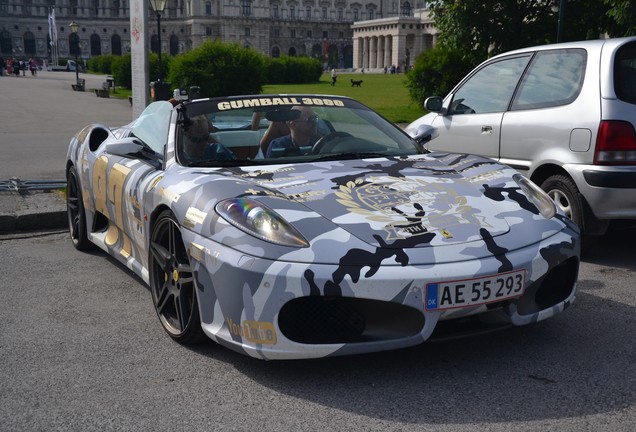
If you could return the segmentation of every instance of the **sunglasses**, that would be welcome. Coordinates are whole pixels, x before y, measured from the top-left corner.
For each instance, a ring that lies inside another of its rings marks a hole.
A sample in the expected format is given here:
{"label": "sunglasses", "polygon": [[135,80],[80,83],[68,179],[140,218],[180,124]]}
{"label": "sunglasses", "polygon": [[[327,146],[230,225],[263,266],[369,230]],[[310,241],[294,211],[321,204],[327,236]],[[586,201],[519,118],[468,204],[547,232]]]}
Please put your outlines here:
{"label": "sunglasses", "polygon": [[313,123],[318,121],[319,116],[315,114],[305,119],[307,120],[294,120],[297,122]]}

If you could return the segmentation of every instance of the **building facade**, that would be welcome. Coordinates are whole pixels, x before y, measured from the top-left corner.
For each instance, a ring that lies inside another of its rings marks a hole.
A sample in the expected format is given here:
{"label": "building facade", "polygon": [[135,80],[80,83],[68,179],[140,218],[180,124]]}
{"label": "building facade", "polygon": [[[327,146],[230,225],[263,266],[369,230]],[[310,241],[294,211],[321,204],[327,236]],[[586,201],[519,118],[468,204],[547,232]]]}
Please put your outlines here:
{"label": "building facade", "polygon": [[409,2],[405,1],[401,6],[400,16],[372,20],[356,22],[352,25],[353,33],[353,68],[374,71],[391,69],[401,71],[408,70],[414,63],[417,56],[422,52],[433,48],[437,42],[437,31],[427,9],[411,10]]}
{"label": "building facade", "polygon": [[[268,56],[308,56],[321,59],[326,67],[345,68],[376,67],[387,62],[379,61],[381,49],[395,64],[404,58],[403,49],[408,50],[407,58],[430,44],[421,38],[403,30],[403,25],[420,27],[421,18],[404,15],[404,4],[411,8],[410,3],[399,0],[168,0],[167,7],[161,17],[161,53],[176,55],[194,49],[205,41],[217,39],[255,49]],[[57,55],[61,58],[73,58],[73,35],[69,27],[71,20],[79,23],[79,58],[86,59],[99,55],[122,55],[130,52],[130,7],[140,3],[149,8],[147,0],[0,0],[0,55],[44,59],[51,59],[51,38],[48,20],[50,9],[55,11],[57,38]],[[156,13],[149,9],[148,34],[150,51],[158,52]],[[376,26],[374,21],[381,21],[382,25]]]}

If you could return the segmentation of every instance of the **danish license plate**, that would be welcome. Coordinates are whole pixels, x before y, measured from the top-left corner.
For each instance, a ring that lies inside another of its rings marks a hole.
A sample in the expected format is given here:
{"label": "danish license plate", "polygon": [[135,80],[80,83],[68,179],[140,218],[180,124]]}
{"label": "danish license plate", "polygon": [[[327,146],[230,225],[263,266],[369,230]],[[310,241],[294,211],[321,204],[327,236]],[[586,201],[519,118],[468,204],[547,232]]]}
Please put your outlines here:
{"label": "danish license plate", "polygon": [[478,278],[428,283],[426,287],[426,310],[442,310],[496,302],[522,295],[525,288],[526,271],[524,269]]}

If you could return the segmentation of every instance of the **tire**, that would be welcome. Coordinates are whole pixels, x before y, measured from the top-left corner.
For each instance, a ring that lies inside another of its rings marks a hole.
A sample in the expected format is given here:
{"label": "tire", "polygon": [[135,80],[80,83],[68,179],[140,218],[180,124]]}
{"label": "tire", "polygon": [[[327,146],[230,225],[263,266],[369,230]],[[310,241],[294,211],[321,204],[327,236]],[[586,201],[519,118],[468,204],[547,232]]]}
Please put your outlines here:
{"label": "tire", "polygon": [[73,245],[77,250],[86,251],[94,249],[94,245],[88,240],[87,233],[86,218],[81,189],[79,182],[79,177],[75,168],[72,165],[67,172],[67,191],[66,195],[67,211],[70,235]]}
{"label": "tire", "polygon": [[182,344],[191,344],[200,342],[206,338],[201,327],[197,296],[195,288],[193,271],[187,251],[184,245],[177,220],[170,211],[164,211],[159,216],[153,228],[150,241],[149,261],[150,287],[155,310],[162,325],[171,338]]}
{"label": "tire", "polygon": [[574,222],[582,229],[584,225],[583,214],[583,203],[578,188],[572,179],[564,175],[553,175],[545,180],[542,184],[541,187],[553,200],[560,209]]}

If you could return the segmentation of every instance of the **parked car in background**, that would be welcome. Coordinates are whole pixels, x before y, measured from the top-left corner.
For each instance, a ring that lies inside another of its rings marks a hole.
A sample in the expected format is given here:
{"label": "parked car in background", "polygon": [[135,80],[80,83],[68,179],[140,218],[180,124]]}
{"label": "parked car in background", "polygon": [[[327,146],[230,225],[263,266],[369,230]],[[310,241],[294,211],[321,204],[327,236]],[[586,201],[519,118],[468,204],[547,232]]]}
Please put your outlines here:
{"label": "parked car in background", "polygon": [[636,37],[575,42],[526,48],[502,54],[485,61],[464,78],[445,98],[429,97],[424,107],[431,112],[412,123],[405,130],[425,144],[428,149],[488,156],[514,167],[543,188],[564,212],[580,226],[585,234],[594,235],[604,234],[611,220],[636,219]]}

